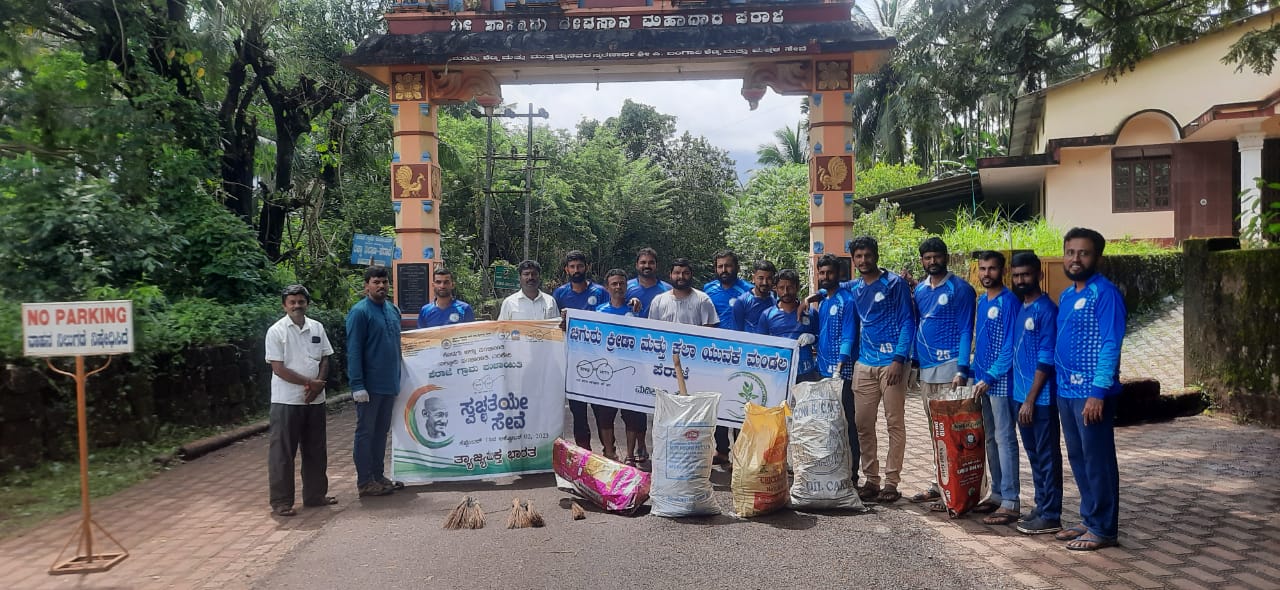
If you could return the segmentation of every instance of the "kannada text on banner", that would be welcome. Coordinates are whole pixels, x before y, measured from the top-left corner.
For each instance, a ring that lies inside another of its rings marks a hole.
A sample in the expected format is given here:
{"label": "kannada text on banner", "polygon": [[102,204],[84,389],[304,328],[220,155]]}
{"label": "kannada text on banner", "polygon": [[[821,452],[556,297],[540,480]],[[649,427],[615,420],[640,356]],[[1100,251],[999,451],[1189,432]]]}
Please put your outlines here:
{"label": "kannada text on banner", "polygon": [[795,378],[796,341],[770,336],[575,310],[569,310],[565,342],[566,359],[565,388],[569,399],[652,413],[657,391],[675,393],[678,388],[671,356],[674,350],[680,353],[688,390],[722,393],[717,419],[718,425],[740,427],[745,416],[744,406],[748,401],[771,408],[785,402]]}
{"label": "kannada text on banner", "polygon": [[403,332],[401,388],[393,412],[392,441],[392,473],[396,479],[410,483],[480,479],[551,471],[553,442],[564,431],[564,371],[563,334],[556,320],[535,321],[485,321]]}

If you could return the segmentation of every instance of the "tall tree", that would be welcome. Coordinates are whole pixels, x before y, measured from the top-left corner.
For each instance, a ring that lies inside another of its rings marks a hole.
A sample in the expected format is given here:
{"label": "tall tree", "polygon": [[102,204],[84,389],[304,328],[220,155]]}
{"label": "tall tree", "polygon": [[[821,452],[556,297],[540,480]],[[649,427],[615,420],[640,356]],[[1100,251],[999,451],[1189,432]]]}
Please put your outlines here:
{"label": "tall tree", "polygon": [[802,164],[807,163],[809,158],[807,141],[801,129],[801,125],[797,124],[796,128],[784,127],[773,131],[776,142],[761,144],[757,150],[757,162],[760,166],[769,167],[776,167],[788,164]]}

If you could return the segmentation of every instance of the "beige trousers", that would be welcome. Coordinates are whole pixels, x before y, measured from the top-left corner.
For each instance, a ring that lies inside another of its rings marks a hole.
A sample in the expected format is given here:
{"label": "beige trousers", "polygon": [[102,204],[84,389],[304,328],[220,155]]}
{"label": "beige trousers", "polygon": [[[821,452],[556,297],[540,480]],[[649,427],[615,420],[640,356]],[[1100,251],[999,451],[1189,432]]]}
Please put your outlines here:
{"label": "beige trousers", "polygon": [[902,465],[904,460],[906,435],[905,422],[905,398],[907,375],[905,369],[901,380],[893,386],[888,385],[889,366],[881,367],[869,367],[858,362],[855,366],[854,377],[855,421],[861,450],[861,468],[869,483],[880,485],[882,480],[880,472],[876,428],[878,407],[882,401],[889,441],[889,448],[885,463],[883,485],[897,487],[900,482]]}

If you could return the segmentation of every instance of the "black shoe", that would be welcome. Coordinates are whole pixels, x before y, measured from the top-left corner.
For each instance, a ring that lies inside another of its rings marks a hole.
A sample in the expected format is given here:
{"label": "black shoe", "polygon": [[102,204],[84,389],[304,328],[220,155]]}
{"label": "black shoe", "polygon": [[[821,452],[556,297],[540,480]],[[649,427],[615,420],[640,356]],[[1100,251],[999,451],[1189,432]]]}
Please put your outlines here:
{"label": "black shoe", "polygon": [[1015,528],[1021,533],[1031,535],[1053,533],[1060,531],[1062,528],[1060,520],[1048,520],[1037,516],[1035,519],[1027,521],[1020,521]]}

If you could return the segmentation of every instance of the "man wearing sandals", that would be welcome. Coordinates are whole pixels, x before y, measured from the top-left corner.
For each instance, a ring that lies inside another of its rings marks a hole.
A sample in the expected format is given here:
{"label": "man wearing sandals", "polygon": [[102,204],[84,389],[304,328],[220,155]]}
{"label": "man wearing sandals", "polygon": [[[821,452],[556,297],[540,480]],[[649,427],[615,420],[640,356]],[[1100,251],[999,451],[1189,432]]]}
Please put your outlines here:
{"label": "man wearing sandals", "polygon": [[274,515],[294,517],[294,461],[301,446],[302,503],[309,508],[337,503],[336,497],[328,496],[325,391],[329,357],[334,351],[320,322],[305,316],[311,299],[305,286],[296,284],[285,288],[282,294],[282,304],[287,315],[269,328],[265,340],[265,357],[271,368],[270,442],[268,459],[269,499]]}
{"label": "man wearing sandals", "polygon": [[1119,481],[1114,435],[1114,419],[1120,386],[1118,377],[1121,347],[1125,332],[1126,308],[1117,287],[1097,272],[1105,244],[1103,236],[1092,229],[1074,228],[1064,236],[1063,272],[1073,283],[1060,295],[1056,330],[1055,363],[1059,411],[1068,456],[1081,497],[1080,511],[1082,524],[1059,532],[1057,539],[1068,541],[1066,548],[1077,551],[1090,551],[1118,544]]}
{"label": "man wearing sandals", "polygon": [[1006,525],[1014,523],[1020,517],[1019,454],[1016,428],[1018,409],[1011,401],[1010,392],[1013,351],[1013,322],[1020,306],[1016,298],[1003,284],[1005,257],[998,251],[985,251],[978,256],[979,281],[985,292],[978,300],[975,324],[975,347],[972,364],[975,397],[982,398],[983,421],[986,426],[986,448],[992,500],[999,497],[1000,507],[982,521],[987,525]]}
{"label": "man wearing sandals", "polygon": [[386,447],[394,403],[400,388],[401,339],[400,334],[401,311],[388,300],[389,278],[387,268],[370,266],[364,273],[364,297],[348,313],[346,324],[347,338],[347,372],[356,412],[353,458],[356,467],[359,496],[382,496],[404,487],[402,483],[389,480],[384,475]]}
{"label": "man wearing sandals", "polygon": [[[938,237],[930,237],[919,245],[920,260],[927,277],[916,285],[913,297],[918,322],[913,343],[913,358],[919,365],[919,385],[927,424],[932,424],[929,401],[945,391],[966,384],[969,370],[976,292],[966,281],[957,277],[948,270],[949,251],[945,243]],[[930,509],[944,512],[946,508],[936,501],[942,497],[936,480],[931,480],[927,490],[913,495],[909,500],[914,503],[933,502]],[[984,502],[977,510],[993,511],[996,505]],[[930,437],[929,446],[934,445]]]}
{"label": "man wearing sandals", "polygon": [[[864,501],[895,502],[901,497],[898,488],[905,451],[905,397],[906,385],[905,364],[908,360],[914,326],[911,298],[908,287],[902,278],[878,265],[878,243],[870,236],[861,236],[851,243],[852,262],[861,276],[843,285],[852,291],[856,311],[860,321],[859,354],[854,370],[855,421],[861,450],[861,467],[868,481],[858,493]],[[882,401],[889,440],[882,488],[876,429],[877,412]]]}
{"label": "man wearing sandals", "polygon": [[1057,408],[1057,389],[1053,379],[1057,308],[1051,299],[1041,291],[1042,267],[1040,259],[1033,252],[1022,252],[1013,256],[1010,267],[1012,291],[1023,301],[1014,325],[1014,350],[1012,399],[1018,407],[1018,422],[1035,489],[1033,510],[1019,521],[1016,528],[1019,532],[1032,535],[1061,531],[1062,486],[1062,460],[1060,446],[1060,420]]}

